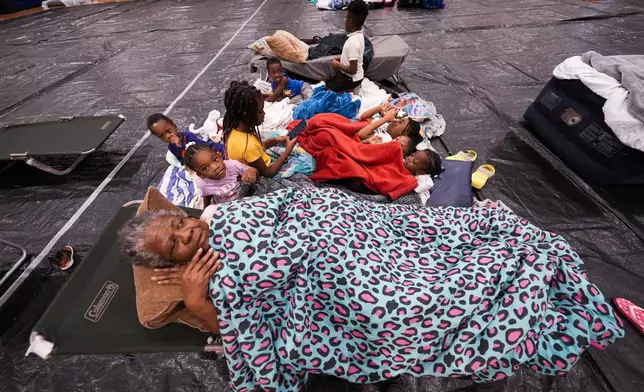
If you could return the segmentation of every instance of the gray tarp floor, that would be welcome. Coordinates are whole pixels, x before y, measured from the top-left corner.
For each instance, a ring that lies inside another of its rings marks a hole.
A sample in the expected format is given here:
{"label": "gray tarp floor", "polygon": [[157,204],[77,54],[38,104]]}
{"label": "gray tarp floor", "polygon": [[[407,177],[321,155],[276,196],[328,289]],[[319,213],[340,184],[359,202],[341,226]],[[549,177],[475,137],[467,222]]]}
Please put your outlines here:
{"label": "gray tarp floor", "polygon": [[[140,1],[54,10],[0,23],[0,123],[29,122],[73,115],[124,114],[128,119],[104,145],[66,178],[57,178],[17,164],[0,173],[0,231],[5,239],[21,243],[35,256],[42,250],[145,133],[146,115],[166,109],[254,12],[255,16],[171,110],[170,116],[181,126],[204,119],[210,110],[222,108],[222,95],[231,80],[248,77],[249,42],[281,28],[308,37],[342,30],[344,12],[320,12],[306,0]],[[442,11],[384,9],[371,12],[367,25],[371,35],[400,34],[412,48],[401,73],[411,89],[433,102],[448,122],[445,139],[453,150],[476,148],[481,160],[495,164],[498,174],[487,186],[485,196],[502,201],[535,224],[563,234],[585,261],[590,275],[608,297],[623,296],[644,304],[644,242],[636,235],[643,209],[628,198],[642,189],[618,193],[588,187],[543,148],[518,124],[523,112],[550,77],[553,67],[565,58],[593,49],[604,54],[633,54],[644,51],[644,4],[635,0],[588,2],[572,0],[451,0]],[[29,332],[68,275],[49,271],[44,262],[0,311],[0,391],[218,391],[226,389],[213,364],[196,354],[53,358],[47,362],[34,357],[24,358]],[[473,385],[470,381],[453,379],[403,380],[409,391],[641,391],[644,384],[644,338],[629,324],[626,338],[604,351],[587,353],[567,377],[548,378],[523,370],[509,380],[489,385]],[[129,200],[140,199],[148,186],[157,184],[165,168],[165,148],[157,139],[147,139],[56,244],[73,244],[81,255],[88,251],[119,206]],[[0,254],[4,264],[16,255],[5,248]],[[370,390],[371,386],[351,386],[355,390]]]}

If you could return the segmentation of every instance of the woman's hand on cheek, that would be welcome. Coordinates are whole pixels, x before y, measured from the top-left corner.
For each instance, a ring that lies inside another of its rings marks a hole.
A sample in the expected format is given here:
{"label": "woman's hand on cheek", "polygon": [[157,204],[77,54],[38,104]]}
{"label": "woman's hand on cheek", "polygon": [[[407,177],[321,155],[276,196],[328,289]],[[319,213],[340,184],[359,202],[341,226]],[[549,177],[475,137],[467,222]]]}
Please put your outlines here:
{"label": "woman's hand on cheek", "polygon": [[156,275],[150,278],[158,284],[161,285],[182,284],[181,283],[182,276],[186,267],[187,266],[183,265],[169,268],[153,269]]}
{"label": "woman's hand on cheek", "polygon": [[206,298],[207,296],[208,284],[212,276],[222,265],[219,259],[219,253],[209,249],[204,255],[203,250],[199,249],[183,273],[181,280],[184,302],[187,308],[197,315],[204,305],[213,305]]}

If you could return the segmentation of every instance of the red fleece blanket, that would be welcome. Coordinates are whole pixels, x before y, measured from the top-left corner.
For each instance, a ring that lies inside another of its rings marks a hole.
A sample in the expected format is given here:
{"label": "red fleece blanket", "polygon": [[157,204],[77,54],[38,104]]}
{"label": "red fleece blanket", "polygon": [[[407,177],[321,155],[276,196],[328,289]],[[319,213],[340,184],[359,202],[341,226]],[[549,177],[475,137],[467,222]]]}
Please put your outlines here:
{"label": "red fleece blanket", "polygon": [[[298,144],[316,159],[316,171],[310,178],[318,182],[356,178],[360,179],[368,188],[375,192],[395,199],[414,190],[417,186],[417,179],[404,167],[402,149],[397,142],[378,144],[363,144],[356,133],[370,122],[366,121],[352,122],[346,118],[336,114],[324,113],[315,116],[307,122],[307,127],[298,138]],[[297,125],[300,121],[294,121],[288,126],[291,128]]]}

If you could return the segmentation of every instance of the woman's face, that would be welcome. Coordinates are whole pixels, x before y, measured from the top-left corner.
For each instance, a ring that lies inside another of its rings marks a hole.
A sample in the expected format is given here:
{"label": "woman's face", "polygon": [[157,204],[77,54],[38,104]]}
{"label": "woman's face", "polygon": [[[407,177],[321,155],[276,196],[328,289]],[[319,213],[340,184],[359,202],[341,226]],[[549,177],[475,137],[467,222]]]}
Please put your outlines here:
{"label": "woman's face", "polygon": [[152,220],[145,231],[144,240],[144,246],[147,251],[157,254],[167,260],[177,263],[188,263],[200,247],[205,251],[210,248],[209,243],[209,228],[208,224],[198,219],[190,217],[174,216],[161,216]]}

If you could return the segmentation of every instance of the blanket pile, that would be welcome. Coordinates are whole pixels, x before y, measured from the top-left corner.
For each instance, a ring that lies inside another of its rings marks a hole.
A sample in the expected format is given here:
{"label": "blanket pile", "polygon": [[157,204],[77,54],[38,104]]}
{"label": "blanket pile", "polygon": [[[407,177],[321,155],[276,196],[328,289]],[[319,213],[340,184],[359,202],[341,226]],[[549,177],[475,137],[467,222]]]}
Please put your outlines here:
{"label": "blanket pile", "polygon": [[307,100],[302,102],[293,112],[293,119],[300,120],[307,120],[320,113],[335,113],[350,119],[355,118],[360,108],[360,100],[352,101],[352,96],[348,93],[338,93],[326,90],[324,85],[315,88],[312,96]]}
{"label": "blanket pile", "polygon": [[464,209],[385,205],[356,200],[333,190],[291,188],[263,196],[221,204],[211,220],[211,246],[223,252],[226,263],[210,284],[211,297],[217,309],[233,388],[238,391],[263,390],[300,391],[310,372],[332,374],[355,383],[375,382],[404,374],[439,377],[468,375],[478,381],[500,380],[513,374],[522,365],[545,375],[566,374],[588,346],[603,348],[625,334],[622,325],[597,287],[587,280],[581,260],[561,236],[540,229],[511,213],[497,208]]}

